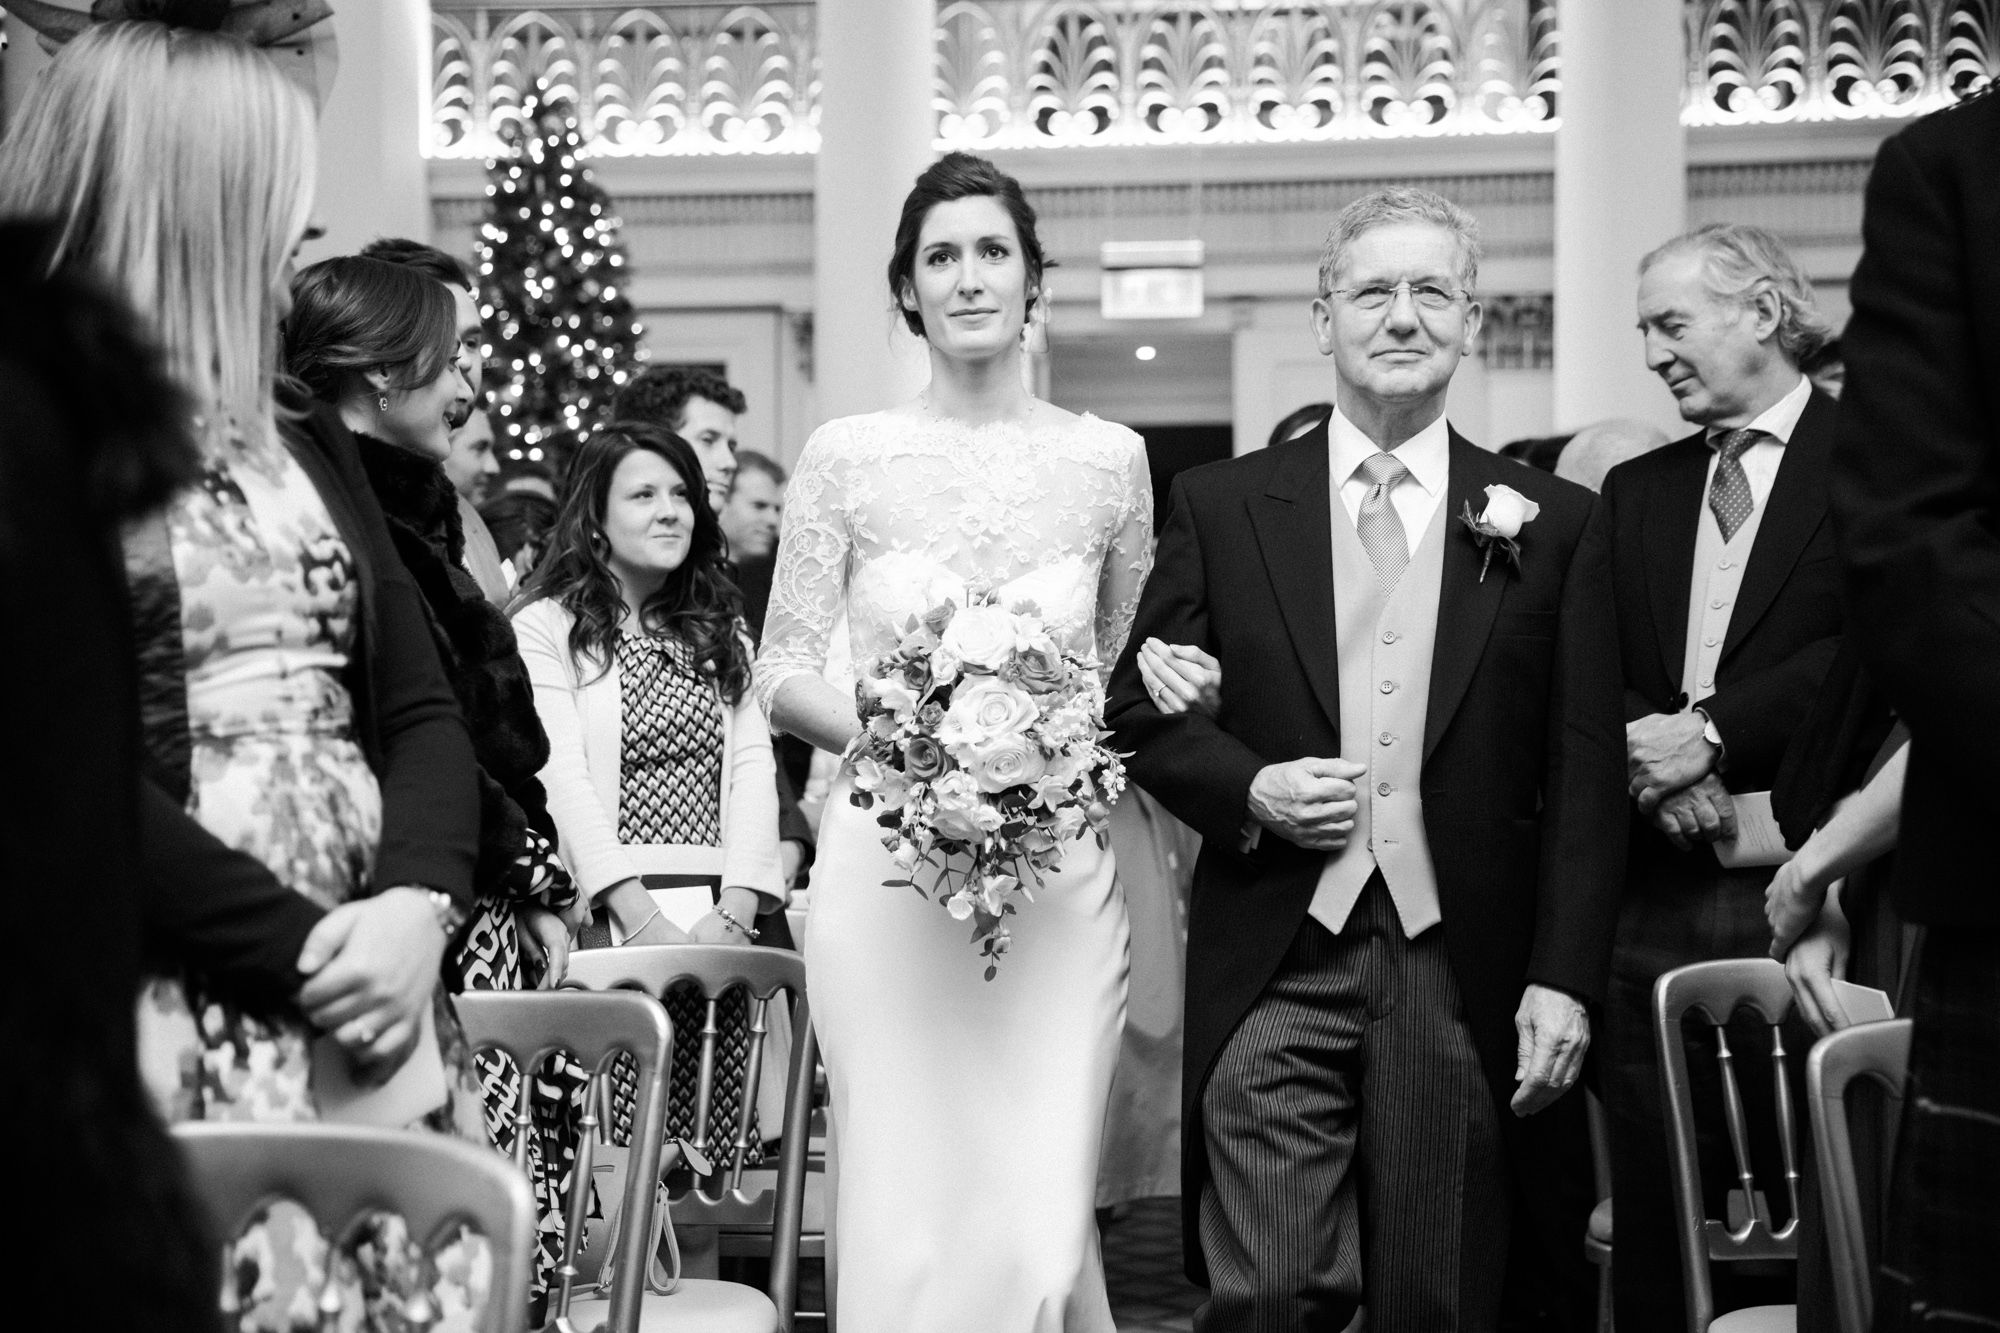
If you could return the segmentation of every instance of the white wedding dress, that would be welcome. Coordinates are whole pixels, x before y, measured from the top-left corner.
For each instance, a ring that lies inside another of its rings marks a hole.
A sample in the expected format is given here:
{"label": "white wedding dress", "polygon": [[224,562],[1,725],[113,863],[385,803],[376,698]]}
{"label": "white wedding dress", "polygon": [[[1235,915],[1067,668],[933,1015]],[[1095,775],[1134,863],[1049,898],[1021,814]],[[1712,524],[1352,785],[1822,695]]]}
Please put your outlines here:
{"label": "white wedding dress", "polygon": [[[805,946],[809,995],[830,1083],[831,1285],[838,1324],[851,1333],[1112,1333],[1092,1207],[1104,1118],[1124,1017],[1129,931],[1111,856],[1088,835],[1070,844],[1061,870],[1010,918],[1013,946],[990,983],[967,924],[908,889],[883,886],[899,875],[881,843],[875,812],[853,807],[844,778],[828,800],[812,874]],[[909,618],[967,582],[996,588],[1008,603],[1033,602],[1068,648],[1110,665],[1124,643],[1151,560],[1151,495],[1143,443],[1131,430],[1087,416],[1049,427],[961,425],[882,413],[832,421],[813,434],[790,484],[756,688],[765,708],[788,678],[821,672],[835,620],[846,611],[855,669],[896,646]]]}

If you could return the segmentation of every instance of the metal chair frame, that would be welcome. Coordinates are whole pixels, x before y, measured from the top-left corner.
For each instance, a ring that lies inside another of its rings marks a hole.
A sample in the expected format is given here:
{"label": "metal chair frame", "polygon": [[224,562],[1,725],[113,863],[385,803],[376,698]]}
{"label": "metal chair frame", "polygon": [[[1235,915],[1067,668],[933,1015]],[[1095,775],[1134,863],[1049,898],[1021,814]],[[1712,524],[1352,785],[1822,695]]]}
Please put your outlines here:
{"label": "metal chair frame", "polygon": [[[1781,1026],[1794,1002],[1782,965],[1768,958],[1718,960],[1687,965],[1664,974],[1655,982],[1653,1007],[1681,1251],[1685,1297],[1691,1333],[1705,1333],[1715,1318],[1711,1262],[1796,1260],[1799,1204],[1795,1113],[1785,1067],[1787,1056]],[[1774,1231],[1755,1206],[1758,1192],[1750,1159],[1748,1126],[1726,1024],[1741,1007],[1750,1009],[1770,1026],[1780,1149],[1790,1207],[1789,1221]],[[1706,1216],[1698,1157],[1697,1134],[1682,1023],[1687,1014],[1696,1013],[1714,1029],[1723,1087],[1725,1121],[1747,1217],[1739,1227]]]}
{"label": "metal chair frame", "polygon": [[[233,1238],[265,1204],[287,1199],[305,1208],[337,1249],[367,1215],[379,1211],[399,1214],[428,1254],[449,1224],[470,1220],[488,1240],[492,1259],[492,1285],[477,1326],[486,1333],[516,1333],[526,1327],[536,1209],[527,1179],[512,1163],[491,1151],[432,1133],[326,1123],[276,1124],[193,1122],[175,1126],[172,1134],[190,1165],[192,1178],[221,1235]],[[328,1282],[318,1297],[323,1316],[337,1314],[340,1307],[328,1263]]]}
{"label": "metal chair frame", "polygon": [[[676,1225],[737,1230],[769,1228],[772,1235],[769,1295],[778,1312],[781,1330],[790,1333],[797,1320],[798,1267],[812,1095],[817,1058],[801,956],[791,951],[743,945],[669,945],[587,950],[572,954],[565,984],[596,990],[636,990],[661,1001],[674,987],[694,981],[706,1001],[695,1112],[694,1149],[716,1161],[717,1170],[673,1201]],[[757,1102],[770,1006],[782,990],[792,995],[793,1040],[776,1188],[748,1192],[742,1189],[750,1126]],[[741,985],[751,999],[751,1044],[737,1121],[726,1145],[717,1144],[710,1112],[715,1083],[718,1004],[723,993]],[[662,1170],[671,1170],[682,1155],[677,1146],[666,1153]],[[635,1160],[634,1177],[643,1173]]]}
{"label": "metal chair frame", "polygon": [[632,1137],[632,1160],[613,1244],[605,1261],[594,1270],[614,1273],[607,1326],[614,1331],[638,1328],[649,1259],[650,1221],[661,1153],[673,1035],[663,1007],[636,995],[567,990],[548,992],[486,991],[462,994],[454,1002],[472,1048],[499,1051],[513,1059],[520,1074],[514,1109],[516,1163],[525,1167],[529,1141],[533,1074],[551,1054],[568,1053],[590,1070],[569,1197],[564,1253],[549,1307],[553,1329],[569,1330],[569,1309],[579,1281],[586,1276],[578,1257],[586,1231],[602,1100],[611,1067],[620,1055],[631,1058],[636,1085]]}
{"label": "metal chair frame", "polygon": [[1842,1333],[1865,1333],[1872,1327],[1873,1295],[1864,1220],[1845,1098],[1849,1087],[1859,1078],[1874,1078],[1886,1088],[1891,1102],[1884,1143],[1894,1143],[1911,1049],[1913,1025],[1907,1018],[1849,1026],[1816,1042],[1807,1059],[1807,1081],[1813,1133],[1822,1190],[1822,1205],[1833,1270],[1836,1305]]}

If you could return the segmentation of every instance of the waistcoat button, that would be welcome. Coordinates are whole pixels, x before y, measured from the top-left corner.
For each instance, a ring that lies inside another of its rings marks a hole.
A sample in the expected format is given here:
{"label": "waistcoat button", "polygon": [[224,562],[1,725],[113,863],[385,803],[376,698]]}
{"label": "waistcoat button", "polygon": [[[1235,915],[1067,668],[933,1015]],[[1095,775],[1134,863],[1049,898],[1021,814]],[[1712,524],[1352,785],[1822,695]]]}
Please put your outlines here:
{"label": "waistcoat button", "polygon": [[1383,632],[1381,638],[1383,643],[1392,645],[1397,642],[1400,636],[1397,631],[1390,629]]}
{"label": "waistcoat button", "polygon": [[1384,680],[1380,686],[1380,692],[1386,695],[1394,692],[1396,688],[1396,682]]}
{"label": "waistcoat button", "polygon": [[1394,789],[1391,783],[1385,781],[1378,784],[1377,789],[1378,795],[1385,797],[1391,795]]}
{"label": "waistcoat button", "polygon": [[1394,737],[1391,732],[1385,731],[1380,734],[1379,739],[1380,744],[1385,745],[1389,745],[1393,743]]}

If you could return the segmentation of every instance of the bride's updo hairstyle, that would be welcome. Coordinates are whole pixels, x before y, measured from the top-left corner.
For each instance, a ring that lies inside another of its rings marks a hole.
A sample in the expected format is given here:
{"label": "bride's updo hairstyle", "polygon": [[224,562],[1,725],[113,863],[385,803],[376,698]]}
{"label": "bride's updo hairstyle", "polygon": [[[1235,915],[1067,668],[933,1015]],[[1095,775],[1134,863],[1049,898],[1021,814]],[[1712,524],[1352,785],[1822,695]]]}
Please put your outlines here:
{"label": "bride's updo hairstyle", "polygon": [[950,152],[921,173],[903,203],[888,273],[892,304],[914,335],[926,337],[921,313],[903,306],[901,297],[912,282],[922,226],[933,206],[963,198],[982,196],[995,198],[1007,210],[1017,232],[1027,270],[1028,290],[1027,310],[1031,313],[1040,299],[1045,260],[1037,229],[1036,215],[1017,180],[986,159],[964,152]]}

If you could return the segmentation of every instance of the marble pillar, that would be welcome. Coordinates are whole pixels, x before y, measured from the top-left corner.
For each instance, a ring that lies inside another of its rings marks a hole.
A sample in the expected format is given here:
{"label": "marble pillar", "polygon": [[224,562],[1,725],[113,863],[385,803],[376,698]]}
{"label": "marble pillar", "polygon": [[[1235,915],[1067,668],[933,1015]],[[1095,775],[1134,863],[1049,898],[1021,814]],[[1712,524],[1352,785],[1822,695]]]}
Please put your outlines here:
{"label": "marble pillar", "polygon": [[1635,324],[1637,265],[1643,254],[1682,231],[1686,224],[1686,148],[1680,114],[1685,63],[1682,0],[1560,0],[1561,60],[1560,126],[1556,136],[1553,338],[1554,426],[1568,432],[1609,417],[1639,417],[1679,435],[1681,428],[1670,394],[1646,368]]}
{"label": "marble pillar", "polygon": [[319,169],[314,215],[327,234],[303,249],[302,263],[352,253],[374,239],[396,235],[427,242],[432,231],[427,164],[421,150],[428,130],[431,50],[430,6],[425,0],[339,0],[333,20],[339,45],[339,68],[320,118]]}
{"label": "marble pillar", "polygon": [[816,11],[822,76],[819,101],[821,146],[815,164],[813,362],[819,419],[882,409],[917,393],[929,377],[923,345],[892,312],[886,273],[901,203],[914,180],[933,158],[934,0],[825,0]]}

